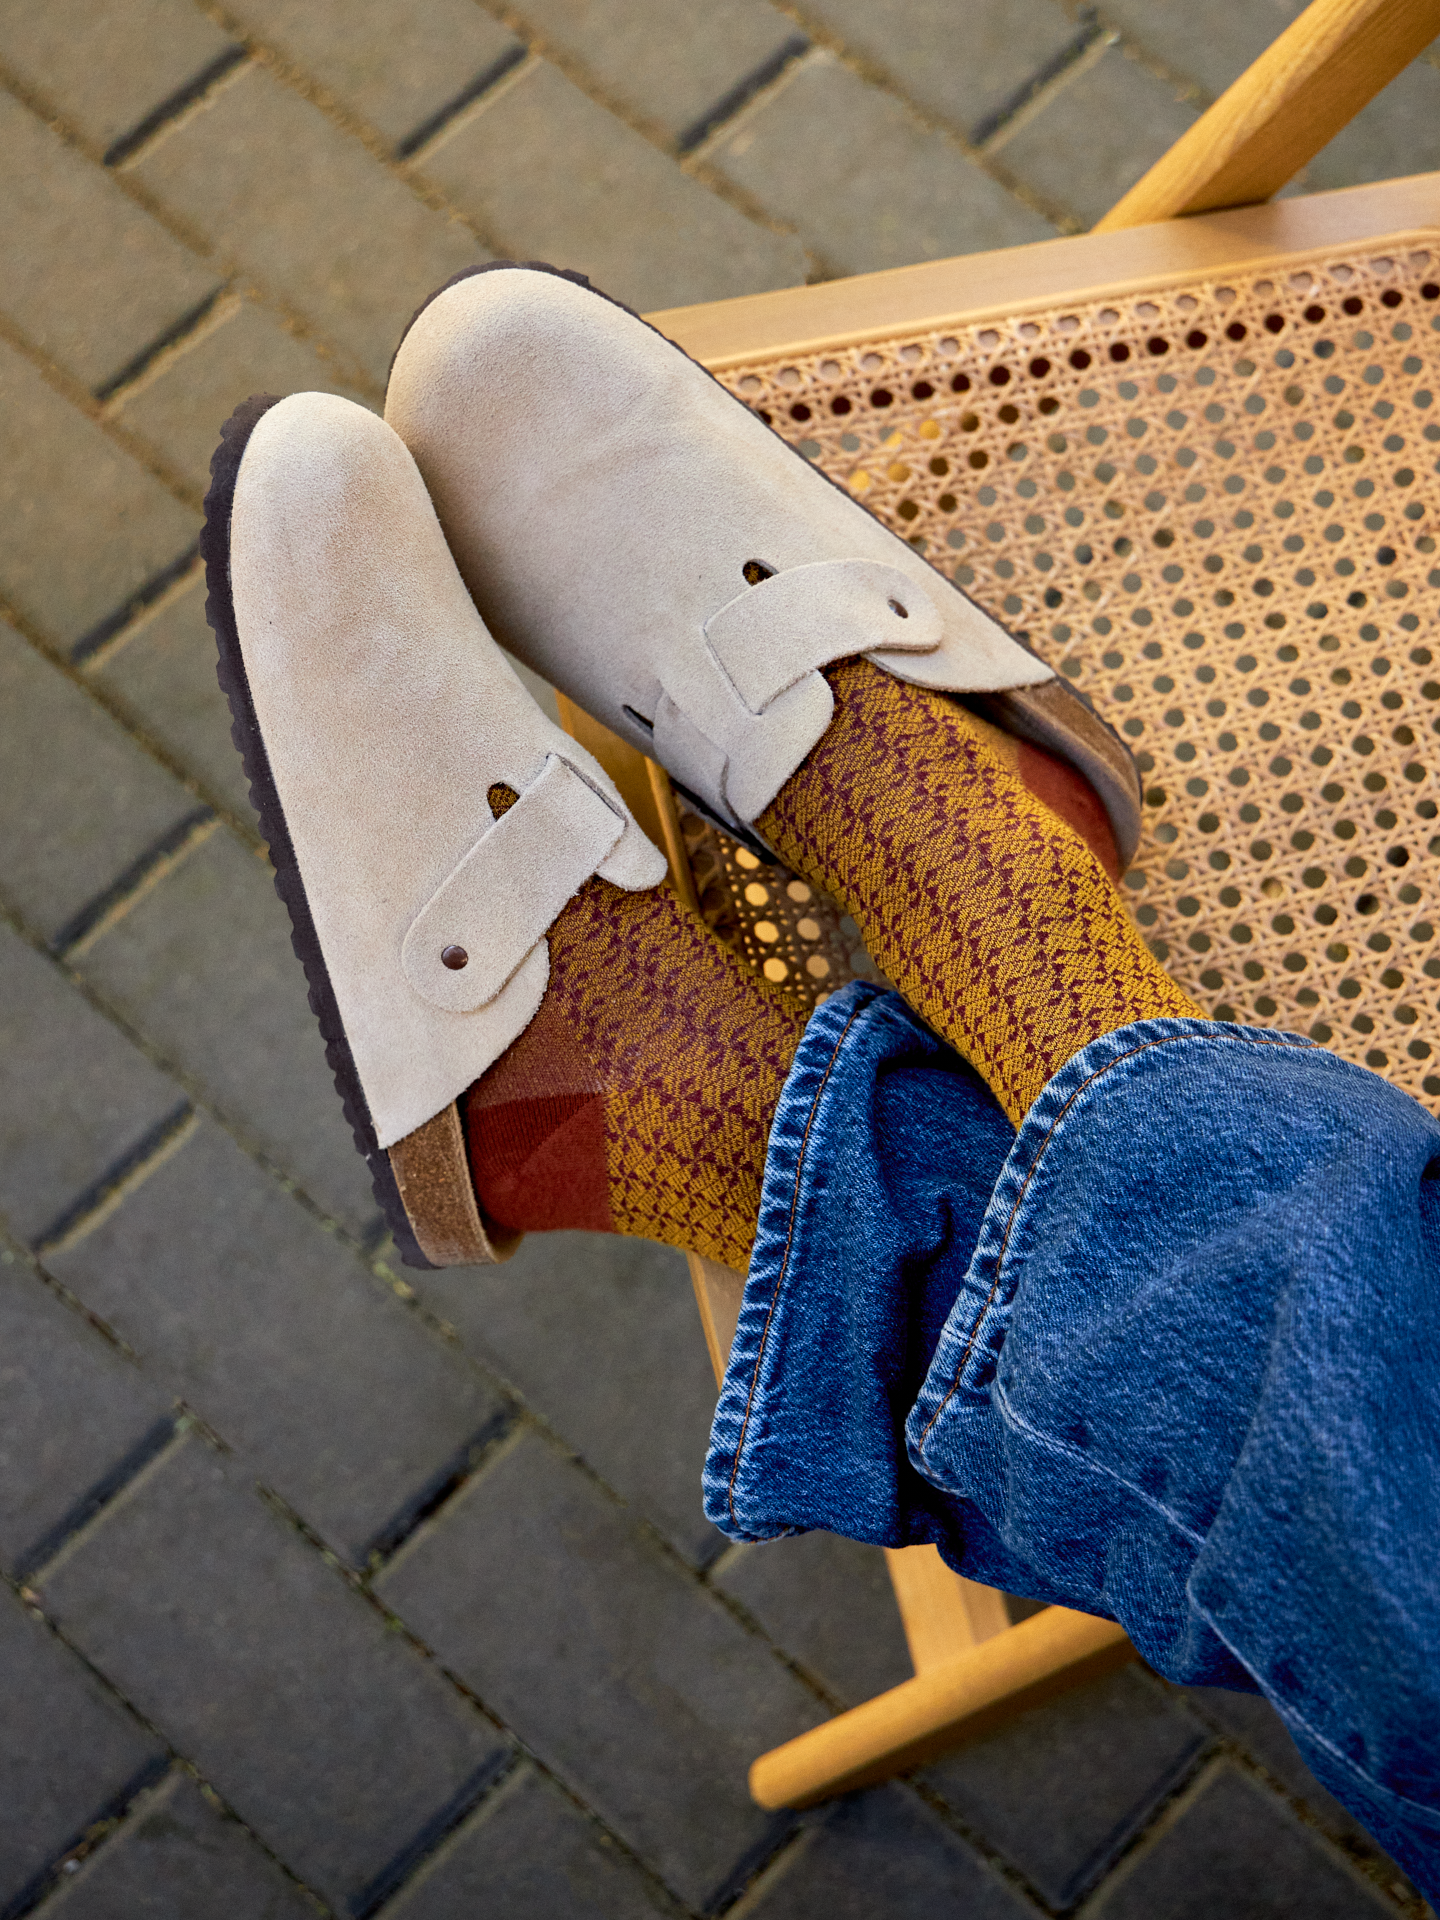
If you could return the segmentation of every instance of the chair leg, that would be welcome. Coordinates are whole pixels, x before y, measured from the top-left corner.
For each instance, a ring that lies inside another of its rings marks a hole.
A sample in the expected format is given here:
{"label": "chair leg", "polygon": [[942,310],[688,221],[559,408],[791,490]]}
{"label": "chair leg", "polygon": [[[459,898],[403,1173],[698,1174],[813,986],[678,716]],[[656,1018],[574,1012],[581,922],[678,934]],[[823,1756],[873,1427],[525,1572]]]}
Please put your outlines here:
{"label": "chair leg", "polygon": [[885,1550],[887,1564],[913,1666],[919,1675],[1010,1629],[1010,1622],[1002,1593],[960,1576],[945,1564],[934,1545]]}
{"label": "chair leg", "polygon": [[758,1758],[750,1770],[751,1796],[765,1809],[798,1808],[875,1783],[934,1759],[961,1741],[1055,1695],[1112,1670],[1137,1657],[1122,1627],[1066,1608],[1052,1607]]}
{"label": "chair leg", "polygon": [[1440,33],[1440,0],[1313,0],[1311,4],[1099,222],[1097,232],[1144,225],[1187,214],[1255,204],[1268,200]]}

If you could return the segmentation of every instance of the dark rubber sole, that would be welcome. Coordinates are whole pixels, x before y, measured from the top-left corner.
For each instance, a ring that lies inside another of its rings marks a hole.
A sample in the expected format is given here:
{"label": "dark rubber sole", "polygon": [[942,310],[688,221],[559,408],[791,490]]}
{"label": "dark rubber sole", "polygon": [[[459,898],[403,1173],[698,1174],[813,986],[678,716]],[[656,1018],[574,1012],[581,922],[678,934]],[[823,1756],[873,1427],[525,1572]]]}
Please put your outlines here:
{"label": "dark rubber sole", "polygon": [[[477,275],[499,271],[544,273],[572,283],[637,320],[673,351],[685,358],[719,386],[731,400],[735,399],[712,372],[626,304],[593,285],[585,274],[537,261],[527,262],[495,260],[462,269],[448,279],[423,301],[406,324],[391,360],[391,370],[409,332],[432,303],[451,288]],[[1115,742],[1132,767],[1138,809],[1142,803],[1143,787],[1129,744],[1098,711],[1089,696],[1068,681],[1059,681],[1066,692],[1081,705]],[[790,453],[834,487],[850,504],[858,506],[881,526],[886,524],[873,510],[854,498],[840,482],[796,452],[773,426],[762,422]],[[736,837],[735,825],[715,819],[710,809],[692,795],[685,793],[684,797],[713,825],[732,837]],[[774,854],[753,835],[742,831],[739,836],[769,863],[774,864]],[[1003,629],[1014,643],[1043,664],[1050,666],[1025,637],[1015,634],[1007,627]],[[968,596],[924,556],[919,555],[953,591]],[[946,694],[963,706],[972,706],[971,698],[960,694]],[[997,711],[982,715],[1005,727],[1004,716]],[[974,701],[975,710],[983,712],[983,701]],[[1064,753],[1057,743],[1055,751]],[[1118,845],[1120,836],[1117,826],[1116,835]],[[743,406],[744,402],[735,400],[735,404]]]}
{"label": "dark rubber sole", "polygon": [[232,738],[240,755],[273,866],[276,891],[289,912],[292,946],[306,974],[310,1006],[319,1024],[329,1066],[357,1147],[368,1164],[374,1193],[405,1265],[429,1270],[433,1264],[422,1254],[402,1202],[388,1155],[379,1145],[323,957],[253,704],[236,627],[230,573],[230,528],[236,482],[250,435],[278,396],[256,394],[236,409],[221,431],[221,440],[211,460],[211,484],[205,499],[205,520],[200,542],[207,583],[206,617],[218,644],[217,674],[230,708]]}

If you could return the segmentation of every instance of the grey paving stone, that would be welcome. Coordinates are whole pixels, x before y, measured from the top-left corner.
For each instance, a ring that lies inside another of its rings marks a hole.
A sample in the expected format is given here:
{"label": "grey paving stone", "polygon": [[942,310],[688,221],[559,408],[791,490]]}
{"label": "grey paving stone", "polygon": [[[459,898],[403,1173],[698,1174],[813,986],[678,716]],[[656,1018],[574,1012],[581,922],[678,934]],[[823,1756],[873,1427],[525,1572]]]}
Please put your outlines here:
{"label": "grey paving stone", "polygon": [[247,780],[230,734],[230,709],[216,677],[216,644],[205,617],[205,587],[198,577],[184,593],[141,627],[95,670],[94,681],[127,722],[166,751],[200,786],[206,798],[230,810],[258,831],[258,819],[250,805]]}
{"label": "grey paving stone", "polygon": [[996,163],[1028,185],[1044,202],[1068,213],[1082,227],[1092,226],[1191,125],[1199,112],[1118,46],[1110,46],[1094,64],[1084,67],[995,150]]}
{"label": "grey paving stone", "polygon": [[507,1751],[501,1735],[249,1488],[247,1469],[187,1435],[111,1504],[101,1525],[42,1582],[42,1604],[72,1640],[194,1764],[242,1819],[305,1880],[343,1910],[364,1909],[439,1821],[463,1809]]}
{"label": "grey paving stone", "polygon": [[0,591],[56,643],[73,643],[116,612],[195,544],[200,524],[199,513],[181,504],[99,427],[49,386],[35,366],[7,343],[0,340]]}
{"label": "grey paving stone", "polygon": [[913,1669],[882,1550],[825,1533],[817,1532],[757,1545],[734,1547],[712,1576],[715,1585],[741,1602],[776,1643],[801,1663],[846,1705],[858,1704],[913,1677]]}
{"label": "grey paving stone", "polygon": [[118,404],[118,416],[125,426],[145,438],[202,498],[209,485],[209,461],[219,441],[221,427],[242,400],[255,393],[334,392],[364,402],[364,393],[339,377],[334,361],[286,329],[279,319],[249,300],[231,306],[219,324],[199,334],[186,350],[166,362],[154,378],[126,393]]}
{"label": "grey paving stone", "polygon": [[423,1300],[456,1329],[468,1351],[500,1373],[620,1495],[656,1524],[692,1563],[705,1564],[724,1547],[723,1537],[703,1518],[700,1479],[716,1397],[714,1381],[684,1260],[675,1250],[607,1234],[531,1234],[511,1261],[495,1269],[448,1269],[409,1276]]}
{"label": "grey paving stone", "polygon": [[116,1481],[162,1442],[174,1421],[166,1396],[7,1252],[0,1250],[0,1402],[6,1411],[0,1429],[0,1566],[14,1578],[41,1562],[72,1526],[81,1522]]}
{"label": "grey paving stone", "polygon": [[207,1097],[245,1129],[334,1216],[357,1232],[368,1233],[378,1217],[366,1165],[355,1149],[308,1003],[304,975],[290,945],[288,914],[274,893],[270,866],[222,828],[206,841],[89,948],[78,963],[82,971],[165,1057],[205,1089]]}
{"label": "grey paving stone", "polygon": [[742,1920],[919,1920],[935,1914],[963,1914],[966,1920],[1022,1920],[1034,1911],[1014,1893],[930,1811],[902,1786],[891,1786],[843,1799],[768,1871],[734,1912]]}
{"label": "grey paving stone", "polygon": [[116,1812],[165,1764],[164,1748],[102,1691],[90,1674],[42,1623],[30,1617],[8,1589],[0,1589],[0,1671],[4,1676],[5,1711],[0,1716],[0,1900],[7,1911],[22,1905],[21,1895],[43,1877],[52,1862],[82,1838],[87,1826]]}
{"label": "grey paving stone", "polygon": [[[216,276],[123,192],[110,177],[9,94],[0,94],[0,166],[8,182],[6,218],[0,229],[0,296],[5,312],[39,350],[91,388],[101,389],[218,288]],[[69,269],[55,273],[54,261],[64,259]]]}
{"label": "grey paving stone", "polygon": [[518,37],[468,0],[242,0],[231,15],[266,45],[319,82],[335,98],[397,146],[471,89],[502,69],[524,51]]}
{"label": "grey paving stone", "polygon": [[0,892],[37,932],[50,941],[136,861],[199,809],[201,803],[141,750],[95,702],[11,628],[0,622],[0,814],[6,825],[0,848]]}
{"label": "grey paving stone", "polygon": [[486,256],[463,226],[428,207],[352,137],[263,69],[251,66],[213,94],[207,106],[136,159],[135,174],[148,191],[272,294],[297,309],[381,388],[399,335],[420,302],[457,270]]}
{"label": "grey paving stone", "polygon": [[510,1920],[640,1920],[640,1916],[670,1912],[616,1845],[536,1771],[524,1766],[511,1776],[454,1835],[383,1913],[382,1920],[457,1920],[457,1916],[482,1913]]}
{"label": "grey paving stone", "polygon": [[192,1779],[177,1769],[141,1797],[121,1829],[85,1862],[43,1909],[44,1916],[64,1916],[64,1920],[197,1920],[197,1915],[226,1920],[314,1920],[315,1908],[239,1823],[210,1804]]}
{"label": "grey paving stone", "polygon": [[102,153],[234,47],[228,36],[188,0],[128,0],[119,8],[110,0],[0,0],[0,59]]}
{"label": "grey paving stone", "polygon": [[1218,97],[1304,10],[1305,0],[1228,0],[1199,8],[1189,0],[1106,0],[1104,16],[1147,52],[1212,97]]}
{"label": "grey paving stone", "polygon": [[987,1737],[967,1743],[927,1772],[927,1780],[965,1820],[985,1834],[1054,1906],[1068,1905],[1093,1882],[1182,1776],[1204,1745],[1205,1731],[1158,1688],[1133,1671],[1122,1671],[1031,1710]]}
{"label": "grey paving stone", "polygon": [[972,138],[1022,94],[1030,81],[1060,64],[1079,38],[1077,24],[1055,0],[968,0],[962,17],[949,0],[805,0],[804,16],[891,79],[921,108]]}
{"label": "grey paving stone", "polygon": [[1053,237],[1054,228],[993,180],[942,135],[929,131],[897,99],[862,80],[828,54],[816,53],[798,63],[788,81],[761,100],[708,154],[712,165],[774,216],[792,225],[831,276],[873,271],[930,259]]}
{"label": "grey paving stone", "polygon": [[354,1563],[451,1473],[476,1437],[496,1424],[503,1405],[466,1364],[218,1129],[205,1125],[93,1233],[47,1263],[51,1271],[139,1354],[149,1370],[242,1454],[252,1471]]}
{"label": "grey paving stone", "polygon": [[795,240],[758,225],[686,174],[645,139],[587,97],[555,68],[540,60],[519,70],[420,156],[419,170],[484,231],[492,246],[519,259],[538,258],[586,272],[605,291],[644,311],[792,285],[804,279],[804,258]]}
{"label": "grey paving stone", "polygon": [[1182,1695],[1203,1717],[1237,1742],[1307,1808],[1327,1834],[1342,1841],[1351,1850],[1386,1863],[1401,1887],[1410,1885],[1399,1867],[1394,1865],[1355,1818],[1325,1789],[1310,1771],[1276,1711],[1261,1697],[1212,1688],[1189,1688]]}
{"label": "grey paving stone", "polygon": [[758,1753],[817,1721],[820,1711],[785,1668],[739,1627],[714,1597],[650,1544],[579,1468],[534,1434],[524,1436],[441,1511],[378,1582],[384,1597],[434,1651],[693,1906],[709,1902],[777,1832],[777,1823],[750,1802],[744,1785],[748,1764]]}
{"label": "grey paving stone", "polygon": [[718,110],[805,42],[794,21],[763,0],[713,0],[701,9],[678,0],[555,0],[527,0],[522,12],[527,27],[551,47],[585,66],[609,98],[645,120],[672,142],[692,138]]}
{"label": "grey paving stone", "polygon": [[75,1201],[134,1155],[184,1104],[184,1096],[70,986],[56,970],[5,924],[0,922],[0,1205],[17,1237],[32,1244],[61,1219]]}
{"label": "grey paving stone", "polygon": [[1087,1913],[1106,1920],[1208,1920],[1221,1913],[1229,1920],[1361,1920],[1395,1911],[1382,1894],[1351,1872],[1319,1838],[1307,1832],[1275,1797],[1222,1763],[1213,1769],[1195,1800],[1174,1823],[1132,1858]]}
{"label": "grey paving stone", "polygon": [[1429,171],[1440,166],[1440,70],[1423,59],[1412,63],[1354,118],[1318,155],[1304,173],[1306,191],[1319,191]]}

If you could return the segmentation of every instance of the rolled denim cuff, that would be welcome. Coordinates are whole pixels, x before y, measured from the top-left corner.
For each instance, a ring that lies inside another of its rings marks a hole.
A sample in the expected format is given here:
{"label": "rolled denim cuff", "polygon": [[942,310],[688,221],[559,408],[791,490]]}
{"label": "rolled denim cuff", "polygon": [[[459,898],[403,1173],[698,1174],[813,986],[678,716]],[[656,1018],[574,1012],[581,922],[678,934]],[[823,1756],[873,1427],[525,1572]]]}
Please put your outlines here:
{"label": "rolled denim cuff", "polygon": [[893,994],[856,981],[835,995],[812,1015],[781,1095],[770,1137],[756,1240],[704,1470],[705,1510],[733,1540],[760,1540],[815,1526],[896,1547],[955,1533],[954,1509],[910,1467],[903,1446],[904,1421],[966,1268],[985,1206],[1014,1133],[978,1077]]}

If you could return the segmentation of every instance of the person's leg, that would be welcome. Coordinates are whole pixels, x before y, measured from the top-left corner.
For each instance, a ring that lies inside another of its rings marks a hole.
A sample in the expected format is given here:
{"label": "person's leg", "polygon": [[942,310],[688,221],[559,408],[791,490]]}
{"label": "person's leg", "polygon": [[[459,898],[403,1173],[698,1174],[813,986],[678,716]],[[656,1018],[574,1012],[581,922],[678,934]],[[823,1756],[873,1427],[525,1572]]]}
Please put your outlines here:
{"label": "person's leg", "polygon": [[1201,1014],[1155,960],[1129,917],[1102,862],[1109,840],[1097,800],[1074,770],[1000,733],[946,696],[905,683],[857,658],[827,669],[836,709],[828,730],[755,823],[783,860],[842,901],[859,925],[875,960],[919,1013],[978,1069],[1016,1125],[1054,1072],[1085,1043],[1138,1019]]}
{"label": "person's leg", "polygon": [[1190,1018],[1142,1020],[1091,1042],[1057,1072],[1014,1133],[975,1075],[895,996],[855,982],[812,1016],[776,1112],[756,1243],[705,1472],[706,1513],[730,1537],[749,1541],[818,1526],[891,1547],[932,1539],[959,1572],[990,1585],[1120,1620],[1146,1661],[1175,1682],[1260,1691],[1275,1705],[1311,1767],[1433,1897],[1440,1888],[1440,1695],[1432,1657],[1440,1626],[1432,1547],[1440,1525],[1434,1383],[1440,1306],[1440,1124],[1396,1088],[1299,1037]]}

